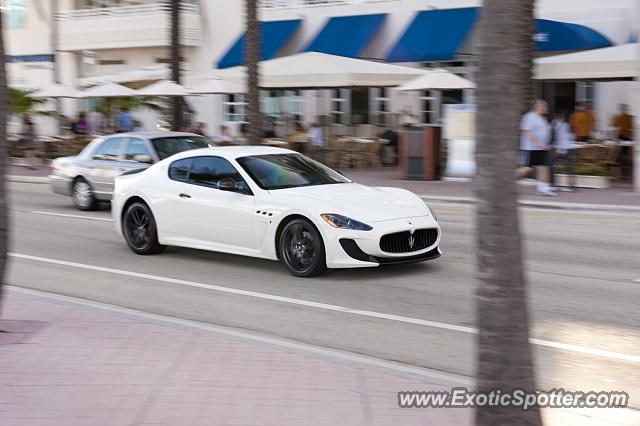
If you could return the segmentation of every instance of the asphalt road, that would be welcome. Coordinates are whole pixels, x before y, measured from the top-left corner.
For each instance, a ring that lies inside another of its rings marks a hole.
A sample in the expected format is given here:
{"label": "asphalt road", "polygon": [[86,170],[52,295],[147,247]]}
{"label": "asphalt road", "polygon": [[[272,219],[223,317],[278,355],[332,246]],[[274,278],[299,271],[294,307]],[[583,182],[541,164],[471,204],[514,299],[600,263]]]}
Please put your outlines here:
{"label": "asphalt road", "polygon": [[[144,257],[133,255],[113,229],[109,210],[82,213],[73,208],[69,199],[50,194],[46,185],[11,184],[12,234],[9,284],[57,293],[183,318],[230,326],[466,376],[474,376],[474,307],[473,211],[470,206],[446,204],[435,205],[443,230],[443,257],[435,262],[388,268],[331,271],[325,276],[308,280],[291,277],[279,263],[235,256],[172,247],[162,255]],[[640,242],[640,215],[630,215],[546,210],[522,210],[533,321],[532,335],[541,388],[561,387],[578,390],[623,390],[631,393],[631,406],[640,408]]]}

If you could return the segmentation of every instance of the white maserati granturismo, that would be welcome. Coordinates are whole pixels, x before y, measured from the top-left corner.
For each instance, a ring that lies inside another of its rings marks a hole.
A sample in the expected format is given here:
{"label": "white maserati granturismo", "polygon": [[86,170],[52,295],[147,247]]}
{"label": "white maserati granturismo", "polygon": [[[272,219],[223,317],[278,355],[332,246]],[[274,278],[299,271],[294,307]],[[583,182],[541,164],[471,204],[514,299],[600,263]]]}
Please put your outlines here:
{"label": "white maserati granturismo", "polygon": [[434,213],[417,195],[403,189],[365,186],[354,182],[324,165],[294,151],[260,146],[240,146],[198,149],[177,154],[139,172],[131,172],[116,178],[112,210],[117,229],[135,253],[143,255],[159,253],[168,245],[215,251],[282,261],[290,273],[299,277],[315,276],[330,268],[372,267],[381,265],[424,261],[438,258],[441,254],[439,247],[441,231]]}

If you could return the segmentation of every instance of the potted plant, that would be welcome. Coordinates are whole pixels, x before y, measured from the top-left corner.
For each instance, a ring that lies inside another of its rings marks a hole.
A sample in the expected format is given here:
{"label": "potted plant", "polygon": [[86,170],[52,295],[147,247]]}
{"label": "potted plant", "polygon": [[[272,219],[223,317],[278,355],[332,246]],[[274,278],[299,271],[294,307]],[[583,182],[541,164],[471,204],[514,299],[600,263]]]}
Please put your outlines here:
{"label": "potted plant", "polygon": [[[605,167],[597,166],[576,166],[573,177],[573,181],[576,187],[581,188],[602,189],[606,189],[610,188],[610,177],[608,171]],[[569,186],[571,181],[570,176],[572,175],[567,174],[565,167],[558,167],[556,170],[556,184],[559,186]]]}

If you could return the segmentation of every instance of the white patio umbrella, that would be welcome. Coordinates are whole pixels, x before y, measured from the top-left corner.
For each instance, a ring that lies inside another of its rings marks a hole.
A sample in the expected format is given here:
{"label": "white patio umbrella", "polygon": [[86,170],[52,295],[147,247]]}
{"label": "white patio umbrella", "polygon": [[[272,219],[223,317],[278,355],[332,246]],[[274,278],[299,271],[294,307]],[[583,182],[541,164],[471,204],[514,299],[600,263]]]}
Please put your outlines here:
{"label": "white patio umbrella", "polygon": [[[312,89],[335,88],[364,87],[391,87],[400,85],[418,76],[423,75],[425,71],[421,69],[326,54],[315,52],[307,52],[260,62],[260,87],[267,89]],[[239,66],[218,71],[217,76],[239,83],[243,83],[246,77],[246,71],[244,66]]]}
{"label": "white patio umbrella", "polygon": [[180,96],[188,96],[192,94],[190,90],[183,86],[176,83],[172,81],[167,80],[163,80],[149,85],[143,88],[138,90],[138,94],[145,96],[165,96],[169,97]]}
{"label": "white patio umbrella", "polygon": [[476,85],[471,81],[448,71],[444,69],[435,69],[427,71],[422,75],[396,88],[396,90],[403,91],[441,90],[452,90],[475,89]]}
{"label": "white patio umbrella", "polygon": [[243,87],[239,84],[219,78],[210,78],[194,86],[190,90],[191,94],[198,95],[227,94],[243,93],[244,91]]}
{"label": "white patio umbrella", "polygon": [[39,90],[29,96],[36,98],[50,98],[54,99],[61,98],[78,98],[82,95],[79,91],[73,88],[59,84],[56,84],[40,90]]}
{"label": "white patio umbrella", "polygon": [[81,98],[110,98],[125,97],[140,96],[140,93],[137,91],[121,85],[114,83],[110,82],[106,82],[84,90],[81,94]]}

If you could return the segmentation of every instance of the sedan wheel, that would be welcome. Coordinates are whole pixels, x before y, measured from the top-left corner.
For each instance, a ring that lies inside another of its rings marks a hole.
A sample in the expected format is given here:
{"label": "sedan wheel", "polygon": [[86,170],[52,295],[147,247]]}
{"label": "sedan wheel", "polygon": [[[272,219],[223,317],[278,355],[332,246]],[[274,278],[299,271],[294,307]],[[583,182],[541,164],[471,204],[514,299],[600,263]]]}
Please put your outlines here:
{"label": "sedan wheel", "polygon": [[141,202],[137,202],[130,205],[127,209],[123,217],[122,230],[128,245],[136,254],[144,255],[160,253],[166,248],[158,243],[156,224],[152,213],[148,206]]}
{"label": "sedan wheel", "polygon": [[74,182],[72,188],[72,199],[76,207],[81,210],[86,211],[95,210],[97,204],[97,200],[94,195],[92,189],[90,185],[87,181],[82,178],[77,178]]}
{"label": "sedan wheel", "polygon": [[319,275],[326,271],[326,264],[324,244],[318,231],[312,223],[304,219],[297,219],[288,223],[283,230],[280,237],[279,248],[280,257],[290,273],[298,277],[309,277]]}

